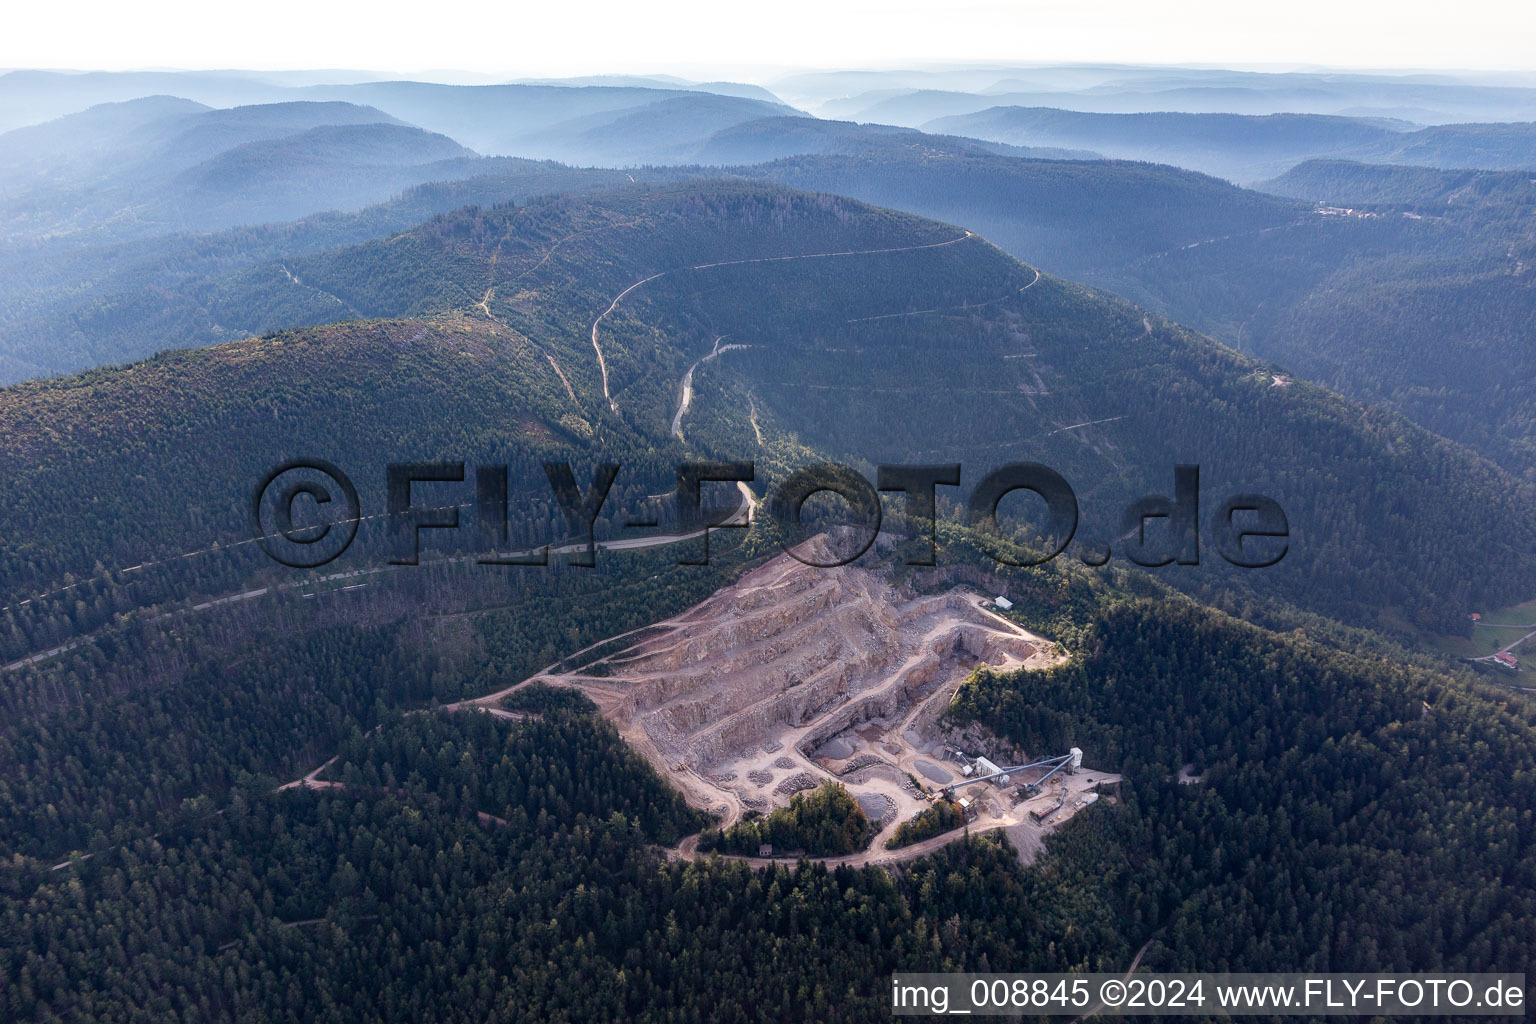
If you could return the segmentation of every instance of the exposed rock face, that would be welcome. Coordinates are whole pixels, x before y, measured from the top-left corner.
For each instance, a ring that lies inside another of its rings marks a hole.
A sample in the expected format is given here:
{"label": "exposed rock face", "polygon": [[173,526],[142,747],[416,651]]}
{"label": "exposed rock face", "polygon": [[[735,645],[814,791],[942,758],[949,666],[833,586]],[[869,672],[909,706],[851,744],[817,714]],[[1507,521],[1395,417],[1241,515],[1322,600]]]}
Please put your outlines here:
{"label": "exposed rock face", "polygon": [[1060,659],[1052,644],[989,612],[980,593],[960,588],[937,594],[918,594],[894,586],[880,573],[852,567],[825,569],[805,565],[786,555],[767,563],[675,618],[593,651],[588,662],[546,679],[585,690],[609,718],[700,807],[728,798],[732,815],[787,801],[789,796],[836,777],[860,798],[882,794],[904,819],[927,805],[912,775],[914,756],[935,757],[940,738],[934,728],[955,689],[977,666],[1043,667]]}
{"label": "exposed rock face", "polygon": [[945,741],[972,756],[986,756],[998,764],[1022,764],[1030,760],[1023,749],[1001,738],[981,724],[971,723],[962,728],[949,728],[944,735]]}
{"label": "exposed rock face", "polygon": [[741,759],[749,747],[776,748],[786,730],[813,724],[812,730],[794,742],[803,752],[841,731],[873,718],[894,717],[944,681],[978,663],[1020,664],[1036,653],[1038,643],[1002,629],[978,609],[975,595],[960,590],[916,599],[899,593],[873,572],[849,567],[821,570],[781,556],[628,648],[600,661],[587,671],[618,704],[604,704],[618,718],[638,723],[666,758],[706,773],[717,763]]}

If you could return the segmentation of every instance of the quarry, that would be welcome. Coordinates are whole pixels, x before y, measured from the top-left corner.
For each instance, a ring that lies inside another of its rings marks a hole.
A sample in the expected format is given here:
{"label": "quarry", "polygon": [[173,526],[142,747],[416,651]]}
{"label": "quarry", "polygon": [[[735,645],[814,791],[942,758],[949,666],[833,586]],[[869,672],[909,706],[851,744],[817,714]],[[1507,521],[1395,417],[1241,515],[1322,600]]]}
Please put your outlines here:
{"label": "quarry", "polygon": [[[766,813],[830,779],[843,784],[880,828],[867,855],[878,860],[894,827],[944,797],[960,801],[974,830],[1008,826],[1021,852],[1039,847],[1036,834],[1060,823],[1098,796],[1090,791],[1117,778],[1057,758],[1043,767],[1061,765],[1046,788],[1032,786],[1045,769],[976,783],[978,766],[1023,765],[1032,760],[982,727],[950,728],[941,721],[959,686],[981,665],[1000,670],[1039,670],[1065,660],[1057,645],[1000,615],[998,601],[962,585],[920,593],[910,581],[892,583],[887,572],[848,566],[821,569],[784,553],[670,620],[592,646],[519,683],[579,688],[694,806],[709,810],[727,826],[750,812]],[[507,691],[481,699],[494,705]]]}

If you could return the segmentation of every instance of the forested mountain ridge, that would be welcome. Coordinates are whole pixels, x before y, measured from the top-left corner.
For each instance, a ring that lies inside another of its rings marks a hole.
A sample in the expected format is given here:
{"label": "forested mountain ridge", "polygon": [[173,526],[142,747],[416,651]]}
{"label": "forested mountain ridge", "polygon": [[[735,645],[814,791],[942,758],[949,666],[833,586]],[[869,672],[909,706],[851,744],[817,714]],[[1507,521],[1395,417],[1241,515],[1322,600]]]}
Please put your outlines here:
{"label": "forested mountain ridge", "polygon": [[830,153],[873,155],[890,148],[919,148],[927,155],[954,153],[987,153],[1029,159],[1096,159],[1098,155],[1086,150],[1013,146],[984,140],[930,134],[907,128],[783,115],[744,122],[714,132],[702,147],[694,149],[683,162],[719,166],[739,166],[795,156]]}
{"label": "forested mountain ridge", "polygon": [[[1114,540],[1123,504],[1142,494],[1168,492],[1174,462],[1200,462],[1207,511],[1228,492],[1261,488],[1289,511],[1294,542],[1282,565],[1240,581],[1213,562],[1174,575],[1188,586],[1254,586],[1329,615],[1454,631],[1469,603],[1523,598],[1528,494],[1493,468],[1392,416],[1368,411],[1298,381],[1282,386],[1265,366],[1119,302],[1037,273],[963,230],[842,200],[759,185],[699,183],[448,214],[402,235],[236,274],[225,295],[231,305],[289,310],[325,300],[373,320],[160,357],[143,364],[7,389],[0,401],[7,445],[0,453],[15,495],[5,517],[5,574],[13,600],[49,593],[69,575],[99,585],[134,564],[248,536],[244,505],[263,467],[301,453],[364,469],[358,486],[377,508],[383,461],[439,458],[514,462],[514,499],[537,501],[547,487],[536,464],[546,450],[635,462],[638,494],[665,492],[673,452],[759,459],[768,477],[808,450],[859,463],[937,458],[965,463],[967,488],[999,462],[1031,456],[1066,474],[1083,496],[1082,544]],[[98,591],[82,609],[50,598],[7,628],[28,653],[72,618],[88,628],[122,599]],[[126,466],[164,493],[191,464],[209,496],[191,507],[140,502]],[[1498,568],[1473,571],[1442,539],[1475,535]],[[91,478],[97,499],[58,518],[50,496]],[[248,544],[199,587],[262,563]],[[1364,480],[1416,481],[1385,503],[1361,491]],[[680,382],[692,367],[694,403],[679,413]],[[1458,510],[1443,505],[1445,493],[1477,496]],[[705,362],[723,339],[736,348]]]}
{"label": "forested mountain ridge", "polygon": [[349,313],[336,303],[273,310],[268,304],[234,305],[221,301],[225,279],[254,264],[287,260],[409,229],[432,216],[464,206],[522,202],[532,195],[589,191],[629,182],[621,170],[572,169],[559,164],[506,158],[476,160],[474,177],[415,186],[391,200],[353,213],[322,213],[298,221],[228,229],[209,233],[180,232],[151,239],[82,246],[65,239],[0,249],[0,299],[7,313],[0,320],[0,381],[13,381],[139,359],[166,348],[187,348],[242,338],[272,330],[345,320]]}
{"label": "forested mountain ridge", "polygon": [[[1111,830],[1120,832],[1141,893],[1131,900],[1157,928],[1145,962],[1154,970],[1255,970],[1288,963],[1318,970],[1373,970],[1381,966],[1529,964],[1536,945],[1536,912],[1529,885],[1536,867],[1531,736],[1536,723],[1527,701],[1497,702],[1491,691],[1419,669],[1353,656],[1165,600],[1127,603],[1098,613],[1084,653],[1066,665],[1026,679],[983,671],[956,701],[958,719],[986,721],[1033,751],[1073,743],[1104,753],[1127,778]],[[1173,781],[1180,764],[1197,781],[1191,786]]]}
{"label": "forested mountain ridge", "polygon": [[1056,67],[970,67],[946,69],[822,72],[793,76],[775,84],[783,95],[825,116],[877,120],[916,127],[939,116],[973,113],[996,106],[1047,107],[1099,113],[1175,112],[1259,115],[1294,113],[1394,119],[1426,124],[1529,120],[1536,111],[1536,92],[1519,79],[1473,79],[1441,74],[1343,73],[1336,71],[1265,71],[1222,68],[1179,68],[1075,63]]}
{"label": "forested mountain ridge", "polygon": [[1111,114],[1087,113],[1044,107],[996,106],[976,113],[936,118],[921,126],[926,130],[986,138],[1018,145],[1062,146],[1091,149],[1111,157],[1160,161],[1219,175],[1243,183],[1271,178],[1308,158],[1351,158],[1377,162],[1497,169],[1536,168],[1536,123],[1463,124],[1420,127],[1406,122],[1312,114],[1276,114],[1262,115],[1166,112]]}
{"label": "forested mountain ridge", "polygon": [[1283,201],[1172,167],[1121,162],[1020,161],[980,154],[927,154],[914,145],[865,154],[802,156],[736,170],[741,175],[832,192],[969,225],[1014,254],[1056,273],[1105,288],[1297,374],[1365,402],[1386,404],[1428,429],[1471,447],[1521,477],[1535,472],[1526,370],[1536,256],[1531,177],[1523,172],[1453,171],[1332,161],[1306,163],[1264,187],[1313,204]]}
{"label": "forested mountain ridge", "polygon": [[1536,414],[1529,393],[1533,354],[1529,326],[1536,314],[1536,187],[1525,172],[1455,171],[1322,161],[1303,165],[1267,186],[1323,203],[1314,213],[1276,231],[1224,238],[1096,275],[1094,281],[1160,308],[1236,345],[1363,401],[1388,405],[1435,432],[1468,445],[1525,479],[1536,473]]}
{"label": "forested mountain ridge", "polygon": [[897,135],[879,150],[856,153],[803,155],[731,170],[736,174],[802,188],[829,192],[970,226],[1014,255],[1062,276],[1092,282],[1112,268],[1218,237],[1258,233],[1289,224],[1309,213],[1304,205],[1236,187],[1206,175],[1163,165],[1125,161],[1018,160],[969,148],[948,150],[932,148],[930,135],[906,140]]}
{"label": "forested mountain ridge", "polygon": [[1283,175],[1258,186],[1263,191],[1302,200],[1343,205],[1360,204],[1406,206],[1424,213],[1465,215],[1469,210],[1508,215],[1536,200],[1536,181],[1525,171],[1457,170],[1424,166],[1376,164],[1350,160],[1308,160],[1292,168]]}

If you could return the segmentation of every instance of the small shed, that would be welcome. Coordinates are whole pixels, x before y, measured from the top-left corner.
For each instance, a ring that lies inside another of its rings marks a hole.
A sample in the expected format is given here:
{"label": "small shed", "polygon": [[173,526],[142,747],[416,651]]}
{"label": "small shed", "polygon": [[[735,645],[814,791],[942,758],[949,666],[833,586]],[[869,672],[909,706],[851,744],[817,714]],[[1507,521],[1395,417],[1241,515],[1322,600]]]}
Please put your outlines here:
{"label": "small shed", "polygon": [[995,606],[1004,611],[1009,610],[1013,607],[1013,603],[1004,596],[1000,595],[995,598]]}
{"label": "small shed", "polygon": [[764,843],[759,845],[757,856],[761,858],[768,858],[773,856],[773,848],[772,844]]}

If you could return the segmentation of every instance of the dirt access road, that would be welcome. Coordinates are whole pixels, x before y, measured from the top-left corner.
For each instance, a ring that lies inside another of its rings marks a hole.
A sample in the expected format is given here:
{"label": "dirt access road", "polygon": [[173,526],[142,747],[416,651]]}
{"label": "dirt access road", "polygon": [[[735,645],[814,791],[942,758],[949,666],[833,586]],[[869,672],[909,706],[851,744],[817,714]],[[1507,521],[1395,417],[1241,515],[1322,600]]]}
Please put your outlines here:
{"label": "dirt access road", "polygon": [[721,261],[661,271],[636,281],[617,294],[606,309],[594,319],[591,329],[590,336],[599,367],[602,391],[613,412],[618,413],[618,406],[611,393],[606,359],[599,338],[599,328],[603,320],[612,314],[623,299],[644,285],[661,277],[676,273],[695,272],[723,267],[765,263],[789,262],[802,260],[856,257],[903,253],[949,246],[975,237],[973,232],[967,230],[958,237],[939,242],[915,245],[864,250],[838,251]]}

